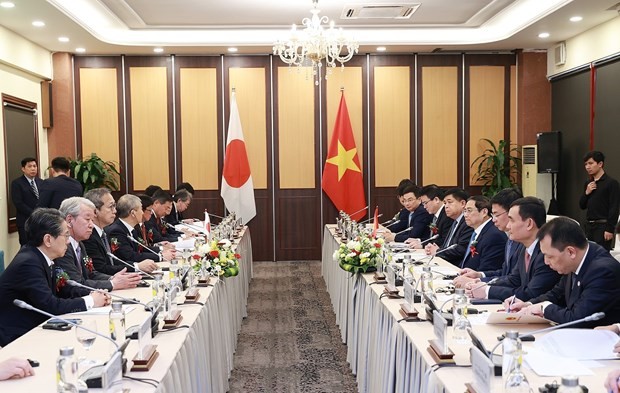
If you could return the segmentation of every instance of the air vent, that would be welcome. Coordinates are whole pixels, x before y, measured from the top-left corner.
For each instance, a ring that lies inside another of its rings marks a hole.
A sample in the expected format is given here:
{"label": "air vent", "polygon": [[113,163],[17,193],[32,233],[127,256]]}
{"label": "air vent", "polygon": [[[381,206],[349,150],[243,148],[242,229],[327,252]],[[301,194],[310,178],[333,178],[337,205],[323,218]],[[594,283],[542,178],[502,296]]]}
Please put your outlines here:
{"label": "air vent", "polygon": [[411,3],[407,4],[349,4],[344,6],[341,16],[341,19],[409,19],[421,5],[420,3]]}
{"label": "air vent", "polygon": [[565,42],[562,42],[557,45],[553,47],[554,64],[557,66],[565,65],[566,61],[566,46]]}
{"label": "air vent", "polygon": [[523,147],[522,152],[522,163],[525,165],[529,164],[534,165],[536,164],[536,146],[532,146],[530,147]]}

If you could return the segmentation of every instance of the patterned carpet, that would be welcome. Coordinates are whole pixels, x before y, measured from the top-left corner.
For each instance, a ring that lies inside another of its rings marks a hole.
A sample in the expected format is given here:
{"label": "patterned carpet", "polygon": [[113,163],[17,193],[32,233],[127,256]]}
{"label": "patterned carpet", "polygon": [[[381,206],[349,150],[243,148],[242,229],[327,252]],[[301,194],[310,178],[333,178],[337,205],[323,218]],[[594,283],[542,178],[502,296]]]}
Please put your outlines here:
{"label": "patterned carpet", "polygon": [[250,285],[248,304],[248,316],[243,322],[234,361],[234,367],[230,380],[230,392],[280,392],[284,393],[301,392],[357,392],[357,384],[346,360],[346,346],[341,342],[339,329],[336,325],[333,311],[321,272],[320,262],[254,262],[254,276]]}

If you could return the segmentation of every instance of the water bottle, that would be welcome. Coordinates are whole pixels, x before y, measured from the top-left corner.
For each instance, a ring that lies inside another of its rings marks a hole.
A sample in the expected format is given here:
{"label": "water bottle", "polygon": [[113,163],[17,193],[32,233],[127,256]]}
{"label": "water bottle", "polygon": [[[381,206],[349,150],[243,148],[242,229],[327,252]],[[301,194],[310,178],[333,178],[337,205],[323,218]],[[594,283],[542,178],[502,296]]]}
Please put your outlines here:
{"label": "water bottle", "polygon": [[[125,313],[122,307],[122,301],[112,301],[111,305],[111,309],[109,313],[109,324],[110,338],[116,342],[120,346],[124,343],[125,339]],[[116,347],[114,347],[112,351],[116,351]]]}
{"label": "water bottle", "polygon": [[505,332],[505,337],[502,343],[502,350],[503,348],[502,357],[502,374],[504,378],[505,382],[512,369],[512,365],[514,358],[514,354],[517,349],[519,339],[519,335],[517,331],[512,330]]}
{"label": "water bottle", "polygon": [[433,286],[433,275],[430,266],[424,266],[423,271],[420,277],[420,290],[422,294],[422,302],[425,303],[425,297],[432,298],[434,293]]}
{"label": "water bottle", "polygon": [[516,342],[516,348],[513,352],[511,370],[505,379],[504,388],[504,393],[530,393],[530,386],[526,377],[521,368],[522,364],[522,356],[523,354],[521,342],[517,337]]}
{"label": "water bottle", "polygon": [[465,294],[465,290],[462,288],[457,288],[453,298],[453,338],[457,344],[464,344],[468,342],[468,331],[471,327],[471,324],[467,318],[467,308],[468,300]]}
{"label": "water bottle", "polygon": [[78,362],[74,355],[74,347],[62,347],[59,352],[59,356],[57,360],[56,367],[57,393],[64,393],[69,392],[74,393],[81,392],[85,383],[79,381],[78,368]]}
{"label": "water bottle", "polygon": [[558,393],[583,393],[583,390],[579,384],[578,376],[569,375],[569,376],[562,376],[562,382],[561,386],[557,390]]}

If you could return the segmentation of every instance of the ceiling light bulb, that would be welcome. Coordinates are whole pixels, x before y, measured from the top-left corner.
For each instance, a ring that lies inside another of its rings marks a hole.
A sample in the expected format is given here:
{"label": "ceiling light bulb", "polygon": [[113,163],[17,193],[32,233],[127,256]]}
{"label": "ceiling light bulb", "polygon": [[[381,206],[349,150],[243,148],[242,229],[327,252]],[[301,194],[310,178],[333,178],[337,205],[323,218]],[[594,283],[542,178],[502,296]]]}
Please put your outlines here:
{"label": "ceiling light bulb", "polygon": [[45,23],[42,21],[34,21],[33,20],[32,25],[36,27],[41,27],[45,26]]}
{"label": "ceiling light bulb", "polygon": [[537,36],[540,38],[547,38],[551,35],[547,32],[542,32],[544,33],[541,33]]}
{"label": "ceiling light bulb", "polygon": [[71,40],[67,37],[61,36],[62,37],[58,37],[58,41],[61,42],[68,42]]}
{"label": "ceiling light bulb", "polygon": [[165,50],[163,48],[157,47],[158,48],[154,48],[153,51],[156,53],[161,53]]}
{"label": "ceiling light bulb", "polygon": [[572,22],[578,22],[583,20],[583,17],[579,16],[574,16],[569,19]]}
{"label": "ceiling light bulb", "polygon": [[74,50],[78,53],[84,53],[86,51],[85,48],[79,47]]}
{"label": "ceiling light bulb", "polygon": [[234,47],[229,47],[228,50],[228,52],[234,53],[238,51],[238,48]]}
{"label": "ceiling light bulb", "polygon": [[381,47],[377,47],[376,49],[378,52],[382,52],[386,51],[386,47],[384,46],[379,46]]}
{"label": "ceiling light bulb", "polygon": [[2,1],[4,2],[0,2],[0,7],[7,8],[14,8],[15,6],[15,4],[9,1]]}

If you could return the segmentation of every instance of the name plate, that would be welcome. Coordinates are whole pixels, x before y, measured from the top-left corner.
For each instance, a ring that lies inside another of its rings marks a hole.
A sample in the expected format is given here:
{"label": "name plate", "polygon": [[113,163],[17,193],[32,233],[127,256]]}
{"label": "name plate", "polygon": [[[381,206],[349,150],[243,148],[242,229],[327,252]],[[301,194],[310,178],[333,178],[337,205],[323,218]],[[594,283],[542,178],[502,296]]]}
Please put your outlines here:
{"label": "name plate", "polygon": [[405,301],[410,308],[414,307],[415,300],[414,299],[415,291],[415,287],[413,278],[409,277],[411,278],[405,278],[404,281],[404,295]]}
{"label": "name plate", "polygon": [[395,281],[396,283],[396,274],[393,266],[392,265],[388,265],[386,269],[386,276],[387,286],[388,290],[395,290],[396,288]]}
{"label": "name plate", "polygon": [[151,323],[151,316],[149,315],[146,319],[140,326],[138,333],[138,338],[140,350],[139,353],[139,357],[143,359],[143,349],[151,343],[152,336]]}
{"label": "name plate", "polygon": [[470,357],[472,365],[472,369],[474,378],[473,384],[477,393],[491,393],[491,383],[494,373],[494,368],[493,364],[487,355],[485,354],[476,347],[470,347]]}
{"label": "name plate", "polygon": [[448,353],[449,351],[447,340],[447,332],[448,322],[437,310],[433,310],[433,319],[434,333],[436,337],[436,341],[444,353]]}
{"label": "name plate", "polygon": [[102,372],[102,388],[104,392],[109,393],[115,393],[123,391],[122,382],[122,353],[117,351],[113,354],[111,358],[105,365]]}

